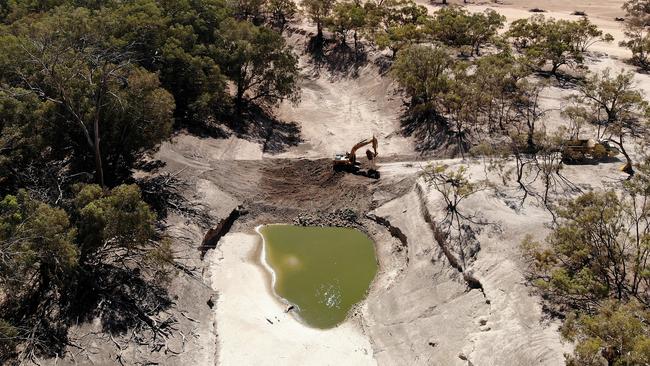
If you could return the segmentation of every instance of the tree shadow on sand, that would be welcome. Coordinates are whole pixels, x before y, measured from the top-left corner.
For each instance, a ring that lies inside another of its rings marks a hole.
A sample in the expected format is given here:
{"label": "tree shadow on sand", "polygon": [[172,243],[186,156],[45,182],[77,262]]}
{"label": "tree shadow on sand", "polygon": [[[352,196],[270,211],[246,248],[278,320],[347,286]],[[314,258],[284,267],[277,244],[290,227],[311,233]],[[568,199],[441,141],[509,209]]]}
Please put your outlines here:
{"label": "tree shadow on sand", "polygon": [[379,74],[383,76],[387,74],[390,71],[393,64],[395,60],[394,58],[387,55],[379,55],[373,62],[374,64],[378,69]]}
{"label": "tree shadow on sand", "polygon": [[300,126],[294,121],[289,122],[280,120],[267,108],[245,101],[237,108],[232,106],[217,117],[212,117],[198,125],[183,126],[184,129],[193,135],[203,138],[226,139],[233,135],[249,141],[260,142],[263,146],[263,151],[270,153],[280,153],[286,151],[289,147],[298,145],[302,140],[300,136]]}
{"label": "tree shadow on sand", "polygon": [[416,107],[407,109],[402,116],[400,121],[401,125],[401,133],[405,136],[415,138],[415,150],[423,155],[438,150],[449,147],[457,141],[457,137],[450,127],[447,119],[435,110],[431,108],[422,108]]}
{"label": "tree shadow on sand", "polygon": [[174,304],[165,288],[153,281],[147,281],[142,277],[138,268],[122,268],[109,265],[101,265],[95,270],[97,274],[91,278],[83,280],[79,291],[68,305],[69,313],[76,320],[91,321],[96,318],[100,319],[103,332],[115,335],[122,335],[130,331],[137,332],[145,330],[157,333],[166,331],[170,322],[160,322],[154,319],[160,312],[168,309]]}
{"label": "tree shadow on sand", "polygon": [[268,110],[255,104],[247,103],[240,108],[240,112],[234,113],[228,121],[227,125],[236,136],[249,140],[257,140],[262,142],[264,152],[273,153],[280,153],[286,151],[289,147],[298,145],[302,140],[300,135],[301,131],[300,126],[295,122],[291,122],[281,121]]}
{"label": "tree shadow on sand", "polygon": [[537,74],[540,78],[545,79],[549,81],[554,79],[555,83],[553,85],[561,89],[567,90],[571,90],[577,88],[578,84],[584,80],[584,75],[574,75],[567,73],[558,73],[554,74],[549,71],[538,71]]}
{"label": "tree shadow on sand", "polygon": [[367,53],[364,48],[363,44],[359,43],[357,50],[352,46],[330,39],[324,39],[320,40],[315,35],[309,39],[306,46],[306,50],[311,62],[317,71],[325,70],[333,75],[345,77],[355,78],[359,76],[359,70],[368,63]]}
{"label": "tree shadow on sand", "polygon": [[70,328],[77,325],[99,321],[99,331],[108,335],[117,346],[121,337],[124,346],[130,342],[135,342],[140,346],[148,346],[152,352],[160,350],[172,333],[177,319],[164,313],[175,304],[160,281],[147,280],[136,266],[123,267],[106,264],[101,264],[81,269],[68,286],[57,291],[46,285],[36,289],[28,296],[8,301],[3,304],[2,314],[10,314],[10,322],[18,325],[18,336],[23,342],[16,352],[6,352],[0,356],[0,363],[34,362],[39,359],[65,356],[68,347],[75,349],[80,348],[70,336]]}

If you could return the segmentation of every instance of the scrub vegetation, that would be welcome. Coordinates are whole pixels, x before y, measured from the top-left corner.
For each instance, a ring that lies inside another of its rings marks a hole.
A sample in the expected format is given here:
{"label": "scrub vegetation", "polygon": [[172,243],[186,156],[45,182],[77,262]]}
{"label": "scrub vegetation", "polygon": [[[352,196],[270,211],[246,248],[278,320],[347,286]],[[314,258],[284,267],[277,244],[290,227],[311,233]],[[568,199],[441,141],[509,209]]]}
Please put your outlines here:
{"label": "scrub vegetation", "polygon": [[589,192],[561,203],[557,211],[558,221],[553,231],[546,239],[546,245],[528,239],[524,241],[523,246],[530,259],[532,280],[557,311],[568,313],[561,332],[567,339],[576,342],[575,353],[566,357],[568,365],[642,365],[650,361],[650,326],[647,322],[650,305],[650,223],[648,215],[649,167],[647,163],[639,167],[641,171],[625,184],[622,192]]}
{"label": "scrub vegetation", "polygon": [[[143,154],[171,136],[173,130],[182,127],[209,131],[217,121],[237,128],[250,123],[245,111],[254,106],[264,110],[284,99],[297,100],[298,61],[279,32],[297,11],[293,2],[277,1],[231,4],[221,0],[200,1],[57,1],[40,2],[6,1],[0,3],[0,251],[0,363],[29,361],[37,357],[58,355],[67,344],[67,327],[101,313],[108,332],[120,332],[133,328],[143,342],[157,348],[173,326],[155,317],[172,302],[165,292],[165,280],[177,266],[168,240],[157,223],[165,217],[156,199],[169,196],[164,185],[174,180],[134,180],[130,173]],[[233,83],[237,93],[229,94],[227,83]]]}

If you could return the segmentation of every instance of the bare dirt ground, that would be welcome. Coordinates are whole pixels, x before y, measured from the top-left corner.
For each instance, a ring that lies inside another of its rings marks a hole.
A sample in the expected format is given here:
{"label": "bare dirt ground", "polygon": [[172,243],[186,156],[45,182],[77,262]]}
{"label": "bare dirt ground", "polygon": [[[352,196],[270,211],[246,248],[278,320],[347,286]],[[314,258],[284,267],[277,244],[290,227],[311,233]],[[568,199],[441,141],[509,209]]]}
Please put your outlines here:
{"label": "bare dirt ground", "polygon": [[283,120],[296,122],[301,128],[302,144],[276,156],[291,158],[309,158],[328,157],[338,152],[348,151],[356,142],[374,135],[382,141],[382,156],[414,154],[413,142],[399,133],[401,115],[403,111],[403,100],[390,80],[372,60],[361,60],[355,62],[353,53],[319,58],[308,51],[309,36],[305,36],[305,29],[310,29],[309,23],[304,22],[298,27],[291,27],[287,33],[287,39],[299,56],[303,77],[301,85],[302,94],[300,103],[283,102],[278,111],[278,117]]}
{"label": "bare dirt ground", "polygon": [[[521,204],[522,192],[486,168],[483,161],[429,160],[417,152],[418,139],[401,134],[402,99],[375,57],[352,68],[340,68],[345,62],[335,59],[316,59],[305,50],[313,27],[305,22],[293,26],[286,37],[299,55],[303,74],[302,99],[298,104],[283,103],[276,112],[278,120],[298,128],[301,141],[269,149],[273,134],[258,138],[232,133],[228,138],[218,139],[181,133],[162,145],[154,157],[167,163],[162,170],[174,175],[187,184],[180,192],[197,215],[172,213],[165,224],[185,270],[179,270],[169,288],[176,305],[168,312],[179,320],[167,349],[150,350],[149,346],[123,342],[129,334],[102,335],[100,324],[79,325],[71,333],[85,349],[70,348],[77,356],[51,362],[58,364],[134,364],[150,362],[171,365],[559,365],[572,345],[563,343],[557,329],[559,324],[544,311],[541,300],[527,284],[520,244],[526,233],[543,240],[551,220],[550,212],[533,197]],[[368,233],[375,242],[380,269],[367,297],[347,321],[333,330],[318,331],[307,327],[285,312],[285,305],[271,294],[268,274],[259,264],[260,241],[253,230],[258,224],[279,222],[354,226]],[[473,289],[449,260],[458,252],[440,245],[426,216],[435,218],[443,212],[441,198],[424,183],[418,172],[428,164],[467,165],[473,180],[487,179],[498,187],[475,194],[462,208],[490,223],[475,229],[478,250],[471,256],[467,270],[482,286]],[[529,8],[538,7],[548,11],[544,15],[571,19],[575,10],[585,11],[593,21],[618,39],[612,44],[597,44],[588,65],[591,70],[633,68],[623,62],[629,53],[616,45],[622,37],[622,24],[613,18],[622,16],[621,1],[511,0],[496,4],[487,2],[470,5],[471,10],[495,9],[511,20],[530,16]],[[355,142],[375,134],[379,139],[381,180],[332,171],[329,159],[333,153],[348,150]],[[564,167],[563,174],[573,186],[557,188],[553,200],[591,189],[606,188],[621,182],[620,162]],[[544,95],[547,128],[555,128],[564,123],[559,112],[565,104],[563,97],[574,92],[569,88],[551,87]],[[242,212],[224,237],[202,258],[201,248],[206,232],[227,218],[239,206]],[[650,76],[637,74],[638,86],[650,93]],[[433,12],[438,6],[420,0]]]}
{"label": "bare dirt ground", "polygon": [[[473,2],[477,5],[490,6],[496,6],[503,10],[510,9],[528,11],[534,8],[544,9],[548,12],[565,13],[572,13],[575,11],[584,11],[591,19],[596,18],[610,20],[614,20],[615,17],[624,17],[624,12],[621,8],[625,0],[614,0],[610,1],[598,0],[577,0],[573,1],[555,0],[546,0],[542,1],[530,0],[504,0],[499,2],[495,5],[493,1],[479,1]],[[462,3],[462,1],[455,1],[458,3]]]}

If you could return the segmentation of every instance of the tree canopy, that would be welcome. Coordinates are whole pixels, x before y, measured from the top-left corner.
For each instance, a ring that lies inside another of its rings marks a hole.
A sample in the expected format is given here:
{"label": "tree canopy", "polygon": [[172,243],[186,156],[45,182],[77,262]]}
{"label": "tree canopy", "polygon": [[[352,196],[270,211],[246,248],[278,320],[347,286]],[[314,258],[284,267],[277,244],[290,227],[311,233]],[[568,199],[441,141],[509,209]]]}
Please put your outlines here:
{"label": "tree canopy", "polygon": [[647,162],[641,166],[641,173],[625,183],[623,192],[619,194],[613,191],[585,193],[576,198],[562,202],[557,212],[559,221],[547,239],[545,244],[526,239],[522,245],[531,262],[531,278],[553,306],[566,310],[569,314],[562,328],[563,336],[576,343],[575,353],[566,356],[568,365],[634,365],[647,363],[650,358],[650,327],[646,321],[650,304],[650,227],[648,217],[649,170]]}
{"label": "tree canopy", "polygon": [[567,355],[567,365],[571,366],[610,365],[642,365],[650,363],[650,329],[646,321],[650,315],[647,309],[635,302],[623,304],[615,301],[608,301],[599,307],[598,311],[595,315],[583,314],[579,315],[574,313],[570,314],[561,330],[563,335],[568,339],[576,342],[576,348],[573,355]]}
{"label": "tree canopy", "polygon": [[[113,295],[114,288],[104,286],[115,274],[136,267],[144,271],[157,271],[169,264],[172,257],[169,247],[158,241],[154,228],[155,216],[141,198],[139,188],[134,185],[120,185],[108,191],[97,185],[77,184],[74,189],[77,194],[64,205],[67,210],[31,198],[25,190],[18,191],[16,195],[6,195],[0,203],[0,285],[3,291],[11,291],[13,296],[0,300],[0,349],[6,350],[0,357],[3,362],[14,355],[16,345],[23,343],[21,349],[22,354],[51,354],[66,335],[58,333],[67,321],[64,313],[74,317],[89,299]],[[34,299],[44,302],[42,306],[34,306]]]}
{"label": "tree canopy", "polygon": [[623,8],[626,12],[625,22],[626,20],[625,35],[627,39],[620,42],[620,45],[629,49],[632,53],[632,62],[644,69],[648,69],[650,64],[648,59],[650,55],[650,1],[646,0],[628,0],[623,4]]}
{"label": "tree canopy", "polygon": [[368,15],[366,34],[380,49],[388,49],[392,51],[392,55],[394,58],[399,50],[411,44],[416,43],[424,38],[424,26],[427,19],[427,11],[425,7],[416,4],[411,0],[389,0],[378,3],[369,2],[366,5]]}
{"label": "tree canopy", "polygon": [[431,20],[428,25],[428,30],[434,39],[451,46],[458,47],[468,46],[470,50],[470,55],[479,55],[481,47],[487,43],[492,41],[497,34],[498,30],[502,28],[506,18],[490,8],[482,13],[471,13],[463,8],[453,6],[440,9]]}
{"label": "tree canopy", "polygon": [[308,15],[317,28],[317,40],[322,42],[323,38],[323,29],[326,22],[327,18],[332,11],[336,0],[302,0],[301,4],[305,11]]}
{"label": "tree canopy", "polygon": [[558,76],[559,67],[565,66],[575,68],[582,65],[584,61],[584,55],[590,46],[599,41],[610,42],[614,39],[610,34],[605,34],[585,18],[578,21],[558,20],[551,18],[546,18],[542,15],[537,15],[527,19],[518,19],[512,23],[507,33],[516,48],[523,53],[531,62],[539,68],[549,65],[551,74]]}
{"label": "tree canopy", "polygon": [[256,26],[249,22],[229,22],[224,26],[222,59],[224,64],[224,71],[234,82],[236,86],[235,104],[241,106],[246,96],[249,102],[257,102],[267,105],[274,105],[286,98],[296,99],[299,95],[297,87],[298,64],[297,59],[280,34],[267,28]]}
{"label": "tree canopy", "polygon": [[[188,1],[166,0],[100,1],[94,0],[0,1],[0,260],[0,364],[15,356],[22,360],[39,355],[58,355],[66,345],[67,328],[75,322],[67,316],[86,319],[99,313],[114,315],[160,332],[151,319],[170,301],[161,287],[175,262],[168,239],[163,235],[156,215],[142,197],[140,186],[150,189],[151,181],[132,175],[144,156],[170,137],[176,128],[196,128],[211,133],[215,126],[251,123],[251,116],[245,114],[242,105],[257,105],[262,113],[272,113],[270,108],[285,99],[298,100],[299,71],[296,57],[280,33],[297,12],[295,3],[283,0],[214,0]],[[155,193],[147,190],[145,198],[155,205]]]}
{"label": "tree canopy", "polygon": [[444,47],[433,47],[425,45],[413,45],[400,52],[392,68],[391,72],[393,76],[411,98],[413,104],[429,104],[434,102],[436,96],[438,96],[448,89],[450,81],[449,73],[453,64],[452,58]]}

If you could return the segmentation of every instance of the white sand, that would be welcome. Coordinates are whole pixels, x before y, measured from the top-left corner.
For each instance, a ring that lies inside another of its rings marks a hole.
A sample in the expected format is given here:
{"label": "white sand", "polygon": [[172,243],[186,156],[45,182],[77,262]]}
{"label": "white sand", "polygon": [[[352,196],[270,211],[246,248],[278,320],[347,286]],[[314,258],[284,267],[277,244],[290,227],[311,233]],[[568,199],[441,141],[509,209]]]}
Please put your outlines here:
{"label": "white sand", "polygon": [[215,290],[219,293],[216,309],[218,341],[218,365],[283,365],[287,364],[300,365],[376,365],[369,340],[351,320],[335,328],[327,330],[310,328],[300,323],[291,315],[284,312],[284,306],[270,293],[270,276],[256,261],[260,240],[257,235],[237,233],[227,235],[221,239],[219,248],[209,252],[207,259],[210,263],[210,270]]}
{"label": "white sand", "polygon": [[[329,157],[336,153],[348,151],[356,142],[374,135],[378,138],[381,146],[380,156],[411,154],[415,153],[413,141],[397,132],[400,128],[400,117],[403,111],[403,101],[395,89],[392,79],[380,75],[379,69],[371,62],[359,69],[357,76],[346,76],[336,72],[329,72],[325,66],[319,70],[315,68],[309,56],[304,50],[306,38],[302,35],[288,36],[288,42],[299,56],[300,66],[302,70],[301,99],[296,105],[285,100],[276,111],[280,120],[297,122],[301,129],[302,144],[274,157],[293,158],[310,158]],[[302,27],[309,24],[304,22]]]}
{"label": "white sand", "polygon": [[222,160],[257,160],[262,158],[262,144],[250,141],[234,136],[224,139],[219,139],[208,137],[201,137],[182,132],[175,136],[169,141],[162,144],[156,158],[168,161],[175,161],[182,159],[181,163],[197,169],[202,165],[209,168],[209,162],[216,162]]}

